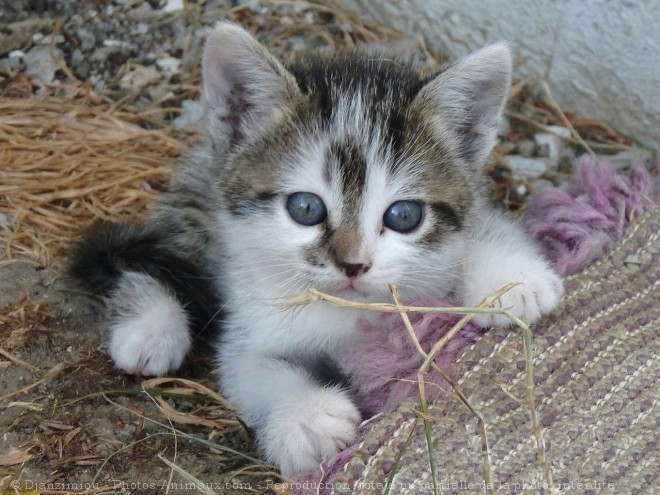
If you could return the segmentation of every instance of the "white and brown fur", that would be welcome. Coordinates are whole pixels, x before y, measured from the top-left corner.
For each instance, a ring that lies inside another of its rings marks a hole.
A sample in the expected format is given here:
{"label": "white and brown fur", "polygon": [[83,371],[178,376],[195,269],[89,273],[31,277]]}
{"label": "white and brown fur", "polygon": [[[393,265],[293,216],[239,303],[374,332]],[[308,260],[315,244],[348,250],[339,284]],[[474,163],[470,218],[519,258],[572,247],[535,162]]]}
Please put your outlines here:
{"label": "white and brown fur", "polygon": [[[464,58],[433,77],[422,78],[406,65],[387,58],[353,54],[301,59],[286,67],[236,24],[222,23],[210,34],[203,57],[206,138],[181,165],[151,218],[143,228],[102,227],[89,237],[75,260],[71,271],[107,297],[111,357],[126,372],[157,375],[176,370],[191,347],[191,335],[222,315],[222,331],[217,348],[222,393],[237,406],[242,419],[255,430],[263,453],[287,475],[314,467],[354,440],[360,415],[334,359],[361,337],[357,321],[369,315],[320,303],[291,311],[281,310],[280,301],[311,288],[364,301],[390,301],[388,283],[396,283],[405,298],[455,296],[463,305],[473,306],[508,282],[521,282],[498,302],[531,322],[555,308],[562,293],[562,283],[517,224],[488,205],[480,171],[495,142],[497,126],[510,84],[511,60],[507,45],[495,44]],[[286,211],[287,197],[299,191],[315,193],[327,205],[327,220],[312,227],[297,224]],[[384,227],[385,209],[398,200],[415,200],[423,206],[423,218],[418,228],[404,235]],[[504,317],[481,315],[474,320],[480,325],[508,324]]]}

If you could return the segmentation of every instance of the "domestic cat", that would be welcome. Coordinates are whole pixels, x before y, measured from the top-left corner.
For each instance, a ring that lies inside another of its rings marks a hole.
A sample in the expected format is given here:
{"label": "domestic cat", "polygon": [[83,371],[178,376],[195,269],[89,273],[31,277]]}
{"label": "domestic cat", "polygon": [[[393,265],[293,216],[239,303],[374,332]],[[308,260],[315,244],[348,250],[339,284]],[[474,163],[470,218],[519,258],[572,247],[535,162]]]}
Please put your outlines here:
{"label": "domestic cat", "polygon": [[[149,219],[142,226],[102,225],[90,234],[75,256],[71,271],[89,288],[106,296],[109,331],[109,351],[118,368],[134,374],[161,375],[177,369],[192,346],[192,335],[209,326],[222,326],[217,346],[221,391],[237,408],[242,419],[254,429],[263,454],[286,475],[313,468],[355,440],[360,414],[351,397],[350,380],[336,364],[336,358],[361,338],[358,321],[372,315],[319,303],[291,310],[283,309],[281,302],[310,288],[360,301],[391,302],[388,283],[396,283],[404,299],[452,297],[471,307],[509,282],[521,282],[497,301],[531,323],[557,306],[563,290],[562,282],[519,226],[488,203],[481,170],[496,141],[496,130],[510,84],[511,58],[506,44],[496,44],[476,52],[431,77],[421,77],[407,65],[387,58],[356,54],[304,57],[285,66],[243,29],[231,23],[220,23],[208,37],[202,61],[205,138],[182,162]],[[509,324],[504,316],[480,315],[474,319],[481,326]]]}

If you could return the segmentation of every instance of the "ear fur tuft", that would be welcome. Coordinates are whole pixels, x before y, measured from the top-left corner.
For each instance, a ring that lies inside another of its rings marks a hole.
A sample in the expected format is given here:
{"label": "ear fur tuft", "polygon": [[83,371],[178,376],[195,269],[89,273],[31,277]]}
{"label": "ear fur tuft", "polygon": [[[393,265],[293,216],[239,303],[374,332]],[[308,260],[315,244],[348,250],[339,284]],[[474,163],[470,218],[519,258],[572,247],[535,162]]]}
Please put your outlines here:
{"label": "ear fur tuft", "polygon": [[249,33],[238,25],[228,22],[219,22],[209,36],[205,46],[202,61],[202,68],[204,91],[204,99],[207,106],[207,116],[211,121],[209,127],[220,138],[224,139],[230,145],[240,142],[245,138],[269,127],[281,117],[283,108],[298,89],[294,79],[279,61]]}
{"label": "ear fur tuft", "polygon": [[512,62],[510,50],[506,43],[497,43],[477,51],[451,65],[433,79],[422,89],[417,97],[416,102],[428,116],[436,134],[445,143],[453,147],[460,157],[476,168],[480,168],[488,157],[495,143],[498,122],[503,111],[511,80]]}

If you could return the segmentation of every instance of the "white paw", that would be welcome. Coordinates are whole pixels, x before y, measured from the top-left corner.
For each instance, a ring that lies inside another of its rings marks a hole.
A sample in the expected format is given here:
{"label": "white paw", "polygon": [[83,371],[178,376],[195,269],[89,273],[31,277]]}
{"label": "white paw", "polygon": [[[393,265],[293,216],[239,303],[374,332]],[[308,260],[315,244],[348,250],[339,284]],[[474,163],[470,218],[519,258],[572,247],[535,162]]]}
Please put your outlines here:
{"label": "white paw", "polygon": [[[563,294],[563,280],[547,266],[546,262],[540,259],[532,259],[519,264],[512,270],[507,270],[506,264],[498,270],[486,271],[472,279],[472,287],[467,288],[464,301],[467,306],[476,306],[485,298],[492,295],[499,289],[512,282],[520,283],[504,294],[494,303],[492,307],[507,309],[528,323],[532,323],[538,320],[542,315],[550,312],[557,307]],[[506,326],[513,324],[512,320],[505,315],[488,315],[483,314],[475,316],[473,321],[481,327]]]}
{"label": "white paw", "polygon": [[175,296],[148,275],[135,273],[128,273],[123,275],[119,285],[109,302],[111,319],[110,328],[109,353],[117,367],[131,374],[152,375],[159,376],[179,368],[191,345],[191,341],[186,314]]}
{"label": "white paw", "polygon": [[315,389],[301,401],[284,402],[274,409],[262,433],[261,441],[269,460],[277,465],[284,476],[290,476],[297,473],[317,468],[322,462],[330,458],[348,446],[355,440],[360,419],[360,414],[345,392],[335,389]]}

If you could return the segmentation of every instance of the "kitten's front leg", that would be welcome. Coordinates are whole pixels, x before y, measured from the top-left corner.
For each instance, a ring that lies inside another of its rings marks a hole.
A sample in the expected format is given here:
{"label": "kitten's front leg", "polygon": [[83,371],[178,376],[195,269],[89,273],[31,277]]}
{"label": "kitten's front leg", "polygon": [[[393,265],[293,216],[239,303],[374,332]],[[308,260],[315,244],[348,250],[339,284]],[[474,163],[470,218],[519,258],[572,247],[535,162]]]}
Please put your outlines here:
{"label": "kitten's front leg", "polygon": [[338,386],[323,386],[305,369],[284,359],[244,354],[235,354],[230,351],[221,356],[222,391],[238,406],[240,415],[247,424],[255,429],[259,445],[269,461],[277,465],[284,476],[317,468],[323,462],[345,448],[355,439],[360,416],[347,391]]}
{"label": "kitten's front leg", "polygon": [[[467,306],[475,306],[504,286],[513,282],[520,283],[500,297],[494,306],[509,309],[515,314],[530,323],[534,322],[557,306],[563,293],[563,281],[551,268],[548,261],[543,257],[538,248],[519,226],[501,213],[493,211],[487,214],[469,240],[463,275],[462,302]],[[476,315],[473,321],[480,326],[487,327],[494,325],[505,326],[512,324],[510,319],[503,315]]]}
{"label": "kitten's front leg", "polygon": [[108,299],[109,339],[109,352],[117,367],[129,373],[150,376],[161,376],[180,367],[191,345],[192,340],[189,329],[188,317],[182,305],[171,289],[149,275],[135,272],[125,272],[120,277],[116,288]]}

